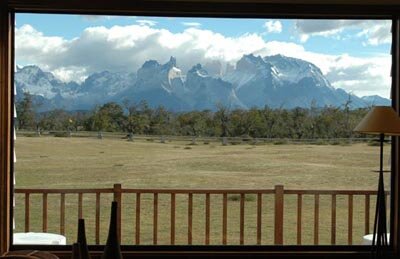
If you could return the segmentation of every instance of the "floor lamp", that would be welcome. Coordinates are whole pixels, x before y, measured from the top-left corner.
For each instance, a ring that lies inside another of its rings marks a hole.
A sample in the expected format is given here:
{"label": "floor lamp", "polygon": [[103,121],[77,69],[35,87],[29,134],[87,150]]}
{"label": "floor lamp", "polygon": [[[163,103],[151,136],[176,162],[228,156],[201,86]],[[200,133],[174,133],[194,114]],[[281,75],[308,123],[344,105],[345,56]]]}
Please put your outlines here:
{"label": "floor lamp", "polygon": [[375,134],[379,135],[380,149],[380,161],[378,189],[376,204],[376,208],[374,224],[374,230],[372,244],[372,251],[376,258],[385,258],[384,254],[388,245],[387,233],[386,210],[386,199],[384,187],[383,168],[383,145],[385,136],[389,136],[400,135],[400,119],[392,107],[382,106],[374,106],[367,114],[356,127],[353,131],[368,134]]}

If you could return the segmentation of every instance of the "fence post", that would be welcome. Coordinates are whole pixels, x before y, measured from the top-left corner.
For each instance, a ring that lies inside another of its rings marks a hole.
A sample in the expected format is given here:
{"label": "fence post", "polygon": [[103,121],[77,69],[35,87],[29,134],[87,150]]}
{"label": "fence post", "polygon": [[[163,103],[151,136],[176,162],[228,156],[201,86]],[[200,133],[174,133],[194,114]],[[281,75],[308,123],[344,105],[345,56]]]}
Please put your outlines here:
{"label": "fence post", "polygon": [[122,185],[120,184],[114,184],[113,188],[114,200],[114,201],[118,202],[117,217],[117,231],[119,242],[121,242],[121,216],[122,198]]}
{"label": "fence post", "polygon": [[274,237],[274,241],[275,245],[282,245],[283,243],[283,231],[284,201],[284,186],[282,185],[276,185],[275,188],[275,216]]}

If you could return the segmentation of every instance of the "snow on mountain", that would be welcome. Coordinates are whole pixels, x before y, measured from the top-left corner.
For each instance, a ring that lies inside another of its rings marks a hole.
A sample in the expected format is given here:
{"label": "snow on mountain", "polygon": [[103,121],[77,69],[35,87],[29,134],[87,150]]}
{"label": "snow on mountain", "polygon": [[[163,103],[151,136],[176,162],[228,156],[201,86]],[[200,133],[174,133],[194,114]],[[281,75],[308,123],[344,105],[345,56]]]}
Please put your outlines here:
{"label": "snow on mountain", "polygon": [[[313,101],[318,106],[342,106],[348,99],[350,95],[342,90],[333,88],[318,67],[306,61],[280,55],[261,57],[250,54],[242,57],[236,64],[236,68],[225,75],[224,79],[228,81],[234,85],[237,92],[237,97],[248,107],[260,107],[267,105],[274,108],[281,107],[287,108],[302,107],[309,107]],[[352,107],[358,107],[365,106],[359,97],[350,94],[352,102]]]}
{"label": "snow on mountain", "polygon": [[95,73],[89,76],[82,84],[80,89],[80,93],[91,93],[89,92],[95,93],[98,95],[109,96],[113,96],[117,94],[126,88],[132,85],[136,78],[135,74],[116,73],[112,73],[108,71],[104,71],[99,73]]}
{"label": "snow on mountain", "polygon": [[121,103],[127,100],[131,102],[139,102],[145,99],[151,107],[163,106],[168,109],[176,111],[200,110],[207,109],[215,110],[217,104],[221,104],[232,109],[240,108],[263,107],[267,105],[274,108],[281,107],[285,108],[308,107],[313,103],[320,107],[325,106],[341,106],[350,99],[353,108],[375,105],[390,104],[390,100],[377,96],[372,96],[360,98],[341,89],[334,89],[318,67],[309,62],[299,59],[291,58],[280,55],[261,57],[250,54],[242,57],[234,66],[227,64],[225,72],[222,71],[222,64],[217,60],[204,65],[199,64],[194,66],[186,73],[179,68],[176,58],[172,57],[164,65],[155,60],[147,60],[136,73],[118,73],[107,71],[92,74],[82,83],[60,81],[51,73],[42,71],[38,66],[17,67],[15,74],[15,83],[17,90],[17,101],[23,97],[22,92],[28,92],[41,102],[40,110],[48,110],[59,108],[70,110],[76,110],[91,109],[96,106],[112,101]]}
{"label": "snow on mountain", "polygon": [[36,66],[31,65],[21,68],[17,67],[17,71],[15,73],[15,82],[17,87],[20,91],[27,92],[31,93],[33,95],[37,95],[47,99],[51,99],[58,95],[72,95],[78,85],[78,84],[72,82],[68,84],[62,82],[54,77],[54,75],[48,72],[43,72],[40,68]]}
{"label": "snow on mountain", "polygon": [[256,57],[251,54],[249,55],[245,55],[238,61],[236,65],[236,69],[232,69],[222,78],[225,80],[232,83],[237,91],[243,86],[248,84],[252,82],[256,82],[260,80],[268,80],[260,83],[262,85],[268,81],[271,73],[271,67],[269,63],[264,62],[261,57]]}

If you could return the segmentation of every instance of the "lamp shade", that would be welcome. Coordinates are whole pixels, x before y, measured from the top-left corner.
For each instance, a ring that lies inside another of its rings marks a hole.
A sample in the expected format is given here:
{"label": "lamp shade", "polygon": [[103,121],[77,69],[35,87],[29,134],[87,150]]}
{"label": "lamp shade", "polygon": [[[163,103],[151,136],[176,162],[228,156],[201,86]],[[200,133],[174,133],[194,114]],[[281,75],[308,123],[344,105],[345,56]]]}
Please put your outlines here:
{"label": "lamp shade", "polygon": [[375,134],[396,135],[400,135],[400,119],[392,107],[386,106],[374,106],[355,128],[354,131],[356,132],[370,134]]}

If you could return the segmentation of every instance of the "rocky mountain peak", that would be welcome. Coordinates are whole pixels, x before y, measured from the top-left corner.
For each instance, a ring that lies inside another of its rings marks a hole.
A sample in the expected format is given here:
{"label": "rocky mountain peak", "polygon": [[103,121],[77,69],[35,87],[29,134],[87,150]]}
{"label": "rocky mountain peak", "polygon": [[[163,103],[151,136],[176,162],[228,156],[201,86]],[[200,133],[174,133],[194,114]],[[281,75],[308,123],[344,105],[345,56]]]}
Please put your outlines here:
{"label": "rocky mountain peak", "polygon": [[201,64],[197,64],[191,68],[188,72],[188,76],[189,74],[192,75],[196,75],[202,77],[206,77],[208,76],[208,72],[203,68]]}
{"label": "rocky mountain peak", "polygon": [[166,64],[167,65],[171,67],[177,67],[177,62],[175,57],[171,56],[169,60]]}
{"label": "rocky mountain peak", "polygon": [[269,70],[271,66],[268,63],[264,62],[263,58],[260,56],[255,56],[252,54],[248,54],[250,55],[244,55],[236,64],[236,70],[242,72],[253,73],[257,73],[257,71],[265,70]]}
{"label": "rocky mountain peak", "polygon": [[149,61],[145,61],[145,62],[142,66],[141,68],[144,69],[150,69],[159,67],[161,65],[157,62],[159,61],[153,60],[147,60]]}

